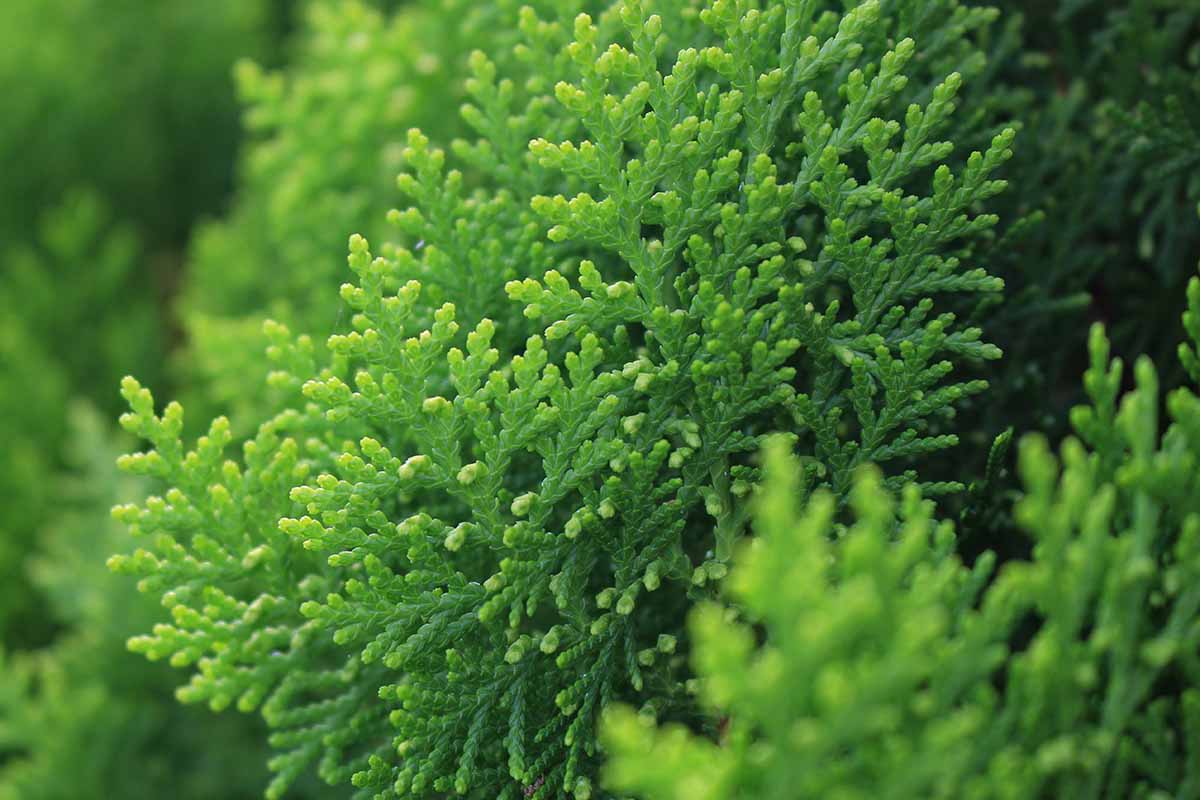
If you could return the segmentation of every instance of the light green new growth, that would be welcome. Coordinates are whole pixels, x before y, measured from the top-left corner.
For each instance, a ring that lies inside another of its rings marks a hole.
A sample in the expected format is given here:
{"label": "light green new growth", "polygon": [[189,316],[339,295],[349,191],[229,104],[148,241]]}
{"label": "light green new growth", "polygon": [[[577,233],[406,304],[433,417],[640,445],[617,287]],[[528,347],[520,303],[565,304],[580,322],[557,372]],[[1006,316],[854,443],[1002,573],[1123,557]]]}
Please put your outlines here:
{"label": "light green new growth", "polygon": [[[690,622],[700,695],[724,723],[715,741],[674,725],[656,728],[653,709],[617,709],[606,722],[604,739],[611,757],[605,776],[613,788],[649,800],[690,800],[891,797],[895,798],[1194,797],[1200,792],[1200,599],[1200,397],[1182,388],[1165,398],[1171,424],[1160,437],[1158,379],[1147,359],[1135,366],[1137,388],[1118,399],[1122,364],[1109,361],[1107,340],[1098,326],[1091,339],[1092,366],[1084,380],[1093,405],[1075,409],[1074,424],[1083,441],[1067,440],[1058,463],[1038,436],[1023,442],[1020,459],[1026,494],[1016,508],[1017,520],[1035,542],[1031,561],[1010,561],[993,577],[990,553],[968,568],[954,554],[954,533],[948,523],[934,524],[915,487],[906,488],[895,525],[892,500],[873,471],[862,473],[851,496],[856,522],[847,529],[835,523],[836,498],[819,489],[799,508],[806,493],[780,442],[770,452],[772,470],[756,516],[760,536],[745,547],[727,582],[732,608],[709,602],[695,611]],[[1193,345],[1199,344],[1200,279],[1192,279],[1188,328]]]}
{"label": "light green new growth", "polygon": [[1193,382],[1200,386],[1200,280],[1193,278],[1188,285],[1187,293],[1188,309],[1183,316],[1183,323],[1185,330],[1190,337],[1192,344],[1186,342],[1179,344],[1179,357],[1187,373]]}
{"label": "light green new growth", "polygon": [[[173,620],[132,641],[134,649],[196,670],[181,699],[262,712],[274,730],[274,798],[312,764],[329,783],[354,783],[358,797],[599,798],[596,720],[610,701],[639,702],[666,716],[695,714],[685,659],[675,651],[688,605],[713,593],[747,521],[746,500],[758,478],[755,456],[766,436],[781,434],[805,457],[805,475],[841,499],[862,463],[886,464],[891,487],[916,479],[920,456],[956,444],[942,429],[958,401],[985,388],[982,381],[950,378],[954,363],[996,358],[1000,352],[938,305],[944,296],[997,292],[1002,283],[972,263],[973,246],[997,221],[979,208],[1005,185],[991,176],[1010,155],[1011,131],[1000,132],[987,150],[952,162],[955,100],[963,76],[983,69],[973,37],[997,15],[950,0],[852,3],[843,14],[812,0],[753,6],[720,0],[703,9],[681,0],[646,8],[623,1],[590,17],[577,2],[522,9],[512,23],[522,40],[511,53],[472,55],[463,117],[479,137],[444,152],[410,132],[399,185],[413,206],[389,215],[401,239],[373,254],[364,237],[351,237],[349,263],[356,281],[341,288],[349,329],[328,339],[327,352],[271,323],[272,385],[293,400],[232,458],[230,422],[219,418],[191,450],[181,442],[182,408],[173,402],[157,417],[150,392],[127,378],[125,426],[154,445],[123,464],[167,483],[165,495],[116,510],[144,547],[111,563],[163,597]],[[929,494],[959,488],[927,481]]]}

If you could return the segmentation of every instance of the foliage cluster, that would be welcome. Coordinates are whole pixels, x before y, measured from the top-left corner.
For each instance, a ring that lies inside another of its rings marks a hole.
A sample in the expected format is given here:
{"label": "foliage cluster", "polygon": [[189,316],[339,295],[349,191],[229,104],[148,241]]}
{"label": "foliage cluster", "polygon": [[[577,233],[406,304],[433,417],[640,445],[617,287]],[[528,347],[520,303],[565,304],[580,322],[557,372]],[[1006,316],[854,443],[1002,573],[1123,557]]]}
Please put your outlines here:
{"label": "foliage cluster", "polygon": [[739,501],[757,476],[750,458],[764,434],[804,427],[814,473],[841,492],[860,462],[899,462],[895,482],[916,479],[903,465],[956,443],[938,427],[957,401],[986,387],[979,380],[947,380],[953,360],[980,361],[1000,355],[979,333],[934,310],[938,294],[997,292],[1002,282],[962,263],[996,218],[968,211],[1004,188],[989,176],[1009,157],[1010,130],[952,170],[944,140],[963,75],[981,64],[968,36],[995,15],[950,4],[913,31],[938,41],[911,70],[916,45],[896,28],[913,10],[866,3],[839,17],[805,3],[740,20],[732,5],[695,13],[683,3],[647,17],[635,3],[616,7],[597,20],[559,3],[546,20],[525,8],[514,23],[526,40],[507,80],[482,52],[472,57],[465,118],[479,139],[455,142],[454,155],[473,172],[471,182],[419,133],[409,134],[400,186],[415,205],[390,215],[402,240],[376,259],[361,236],[351,240],[350,267],[360,281],[341,287],[353,330],[329,338],[328,357],[272,322],[275,388],[303,395],[264,424],[238,461],[225,461],[231,425],[220,417],[191,452],[181,444],[182,407],[172,403],[159,418],[149,392],[127,380],[125,426],[156,446],[126,463],[173,486],[162,498],[117,510],[147,545],[113,563],[165,597],[174,621],[132,641],[134,649],[198,669],[182,698],[262,711],[277,732],[275,796],[311,761],[332,784],[350,780],[368,796],[453,792],[485,797],[591,792],[596,714],[608,700],[658,686],[664,713],[687,710],[671,659],[654,660],[655,647],[677,639],[681,608],[720,576],[745,520]]}
{"label": "foliage cluster", "polygon": [[[1200,12],[1187,0],[539,0],[298,3],[288,46],[276,42],[285,4],[166,4],[151,14],[74,0],[47,41],[67,41],[93,16],[115,32],[79,52],[108,58],[136,18],[162,29],[149,48],[198,91],[156,102],[138,61],[114,67],[114,91],[76,100],[91,84],[78,75],[52,91],[29,82],[20,121],[64,98],[67,125],[103,125],[129,107],[130,141],[161,134],[158,146],[121,149],[72,194],[50,180],[38,234],[6,250],[0,297],[23,312],[0,323],[0,353],[13,361],[1,421],[16,445],[0,486],[19,496],[0,524],[0,567],[25,585],[0,591],[0,628],[47,608],[0,667],[0,798],[79,796],[56,765],[71,760],[109,795],[479,798],[1088,797],[1200,797],[1200,505],[1200,280],[1184,289],[1200,255]],[[233,130],[219,113],[209,134],[180,105],[220,96],[233,62],[246,136],[227,213],[194,226],[178,291],[146,279],[219,196]],[[120,440],[86,407],[67,414],[68,398],[128,371],[184,400],[159,407],[141,382],[125,378],[123,427],[150,447],[121,458],[125,479],[104,466]],[[160,702],[174,678],[120,650],[189,670],[178,699],[261,716],[213,715]],[[202,22],[217,47],[179,41],[177,26]],[[60,276],[84,260],[89,280],[64,287]],[[26,134],[0,127],[0,158]]]}
{"label": "foliage cluster", "polygon": [[[777,445],[758,513],[758,535],[744,550],[727,583],[734,608],[709,603],[694,611],[690,627],[698,689],[713,716],[727,721],[716,742],[676,725],[656,730],[654,714],[617,708],[606,724],[610,785],[649,800],[713,798],[871,797],[883,787],[896,798],[1191,797],[1200,792],[1200,420],[1200,396],[1183,387],[1164,398],[1169,420],[1161,436],[1159,379],[1149,358],[1135,364],[1136,388],[1121,396],[1122,361],[1109,359],[1109,342],[1098,324],[1091,333],[1091,365],[1083,380],[1092,402],[1071,414],[1078,437],[1065,440],[1058,460],[1040,435],[1022,441],[1019,460],[1024,492],[1015,510],[1016,522],[1034,543],[1030,559],[1011,559],[998,570],[991,553],[967,566],[956,553],[953,524],[934,522],[933,509],[910,484],[898,505],[870,470],[861,474],[850,498],[854,523],[838,525],[836,497],[804,488],[784,448]],[[1190,286],[1193,346],[1200,344],[1200,278]],[[1180,349],[1196,385],[1200,376],[1194,348]]]}

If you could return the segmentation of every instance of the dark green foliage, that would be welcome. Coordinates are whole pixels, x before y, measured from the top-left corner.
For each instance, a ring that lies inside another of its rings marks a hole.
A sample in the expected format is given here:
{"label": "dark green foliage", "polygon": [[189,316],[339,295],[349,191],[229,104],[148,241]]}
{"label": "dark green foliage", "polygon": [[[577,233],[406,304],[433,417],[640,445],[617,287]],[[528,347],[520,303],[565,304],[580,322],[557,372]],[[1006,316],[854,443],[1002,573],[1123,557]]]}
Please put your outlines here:
{"label": "dark green foliage", "polygon": [[0,361],[6,373],[5,380],[23,391],[0,391],[0,436],[5,446],[4,466],[0,471],[0,492],[6,498],[0,514],[0,629],[5,643],[38,642],[46,637],[47,621],[35,614],[37,600],[23,574],[23,561],[31,549],[38,529],[53,504],[54,488],[50,479],[56,466],[55,451],[47,449],[46,444],[61,442],[60,421],[54,412],[65,407],[67,391],[65,376],[47,357],[17,318],[0,318]]}
{"label": "dark green foliage", "polygon": [[996,4],[1013,14],[1014,35],[997,38],[991,50],[997,77],[1017,89],[991,98],[1021,121],[1023,144],[1009,170],[1010,179],[1022,189],[999,199],[995,209],[1014,225],[987,256],[993,272],[1007,280],[1006,298],[993,313],[989,331],[1007,355],[985,407],[978,410],[981,434],[994,435],[1009,426],[1063,436],[1068,408],[1083,400],[1073,377],[1084,368],[1085,339],[1089,321],[1105,322],[1118,352],[1130,358],[1146,352],[1164,367],[1168,386],[1179,380],[1171,354],[1183,290],[1200,254],[1200,226],[1194,210],[1200,198],[1200,173],[1196,169],[1196,111],[1200,97],[1200,8],[1190,0],[1006,0]]}
{"label": "dark green foliage", "polygon": [[236,107],[228,88],[230,64],[237,58],[263,52],[269,4],[258,0],[164,0],[148,4],[140,0],[7,0],[0,7],[0,79],[6,87],[4,113],[0,118],[0,230],[5,236],[20,235],[38,222],[38,211],[56,204],[65,192],[81,184],[93,189],[126,218],[138,221],[155,246],[182,240],[192,219],[216,209],[230,179],[229,161],[236,141]]}
{"label": "dark green foliage", "polygon": [[[47,210],[29,240],[12,242],[2,253],[3,275],[0,279],[0,304],[13,311],[25,330],[47,350],[46,357],[61,366],[70,384],[77,389],[94,389],[94,400],[108,411],[120,399],[108,387],[119,381],[123,368],[135,363],[158,376],[164,343],[159,338],[162,323],[156,288],[139,279],[138,272],[147,256],[132,225],[119,217],[93,192],[82,191],[70,194],[60,204]],[[85,344],[79,338],[87,332]]]}
{"label": "dark green foliage", "polygon": [[[80,193],[46,213],[33,239],[0,250],[0,307],[11,310],[6,317],[0,347],[6,372],[0,428],[10,455],[0,473],[0,483],[7,499],[0,511],[0,619],[0,630],[9,645],[23,645],[45,638],[48,620],[27,606],[36,600],[24,575],[23,561],[36,547],[36,540],[58,501],[54,486],[69,432],[65,421],[69,391],[95,391],[119,378],[127,364],[142,364],[154,375],[160,358],[159,315],[154,296],[134,279],[142,252],[139,241],[129,228],[115,222],[94,194]],[[88,264],[87,278],[62,279],[80,264]],[[102,396],[106,411],[120,398]]]}

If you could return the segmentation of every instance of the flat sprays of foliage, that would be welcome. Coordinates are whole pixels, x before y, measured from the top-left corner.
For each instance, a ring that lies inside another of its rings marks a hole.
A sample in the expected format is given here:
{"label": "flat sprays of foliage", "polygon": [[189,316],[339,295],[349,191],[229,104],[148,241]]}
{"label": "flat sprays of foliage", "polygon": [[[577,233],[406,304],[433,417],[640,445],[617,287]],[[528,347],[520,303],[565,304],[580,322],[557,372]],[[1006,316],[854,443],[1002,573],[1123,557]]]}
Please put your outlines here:
{"label": "flat sprays of foliage", "polygon": [[134,540],[109,562],[166,608],[130,638],[131,649],[188,671],[179,699],[260,714],[270,730],[269,797],[285,797],[319,775],[334,796],[443,798],[1200,797],[1197,638],[1200,634],[1197,354],[1200,313],[1197,240],[1197,12],[1186,2],[973,3],[958,0],[509,2],[414,3],[392,10],[346,2],[312,3],[285,68],[237,67],[249,134],[230,214],[199,229],[177,307],[185,337],[172,362],[184,409],[126,378],[124,427],[150,446],[121,460],[143,496],[114,510]]}

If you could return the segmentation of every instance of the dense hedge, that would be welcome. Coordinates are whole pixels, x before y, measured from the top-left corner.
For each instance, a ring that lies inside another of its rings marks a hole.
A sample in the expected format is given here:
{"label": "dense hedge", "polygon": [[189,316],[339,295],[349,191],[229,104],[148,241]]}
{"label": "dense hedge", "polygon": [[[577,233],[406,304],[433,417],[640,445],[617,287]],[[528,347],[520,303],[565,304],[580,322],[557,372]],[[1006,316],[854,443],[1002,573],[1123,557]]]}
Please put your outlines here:
{"label": "dense hedge", "polygon": [[[1200,797],[1200,642],[1197,359],[1200,335],[1200,10],[1189,0],[644,0],[640,2],[122,2],[14,0],[0,7],[0,73],[11,87],[0,122],[0,303],[0,431],[10,457],[0,467],[0,797],[409,797]],[[184,401],[159,407],[138,381],[124,380],[124,428],[150,443],[113,469],[113,453],[137,448],[111,428],[122,374]],[[262,713],[207,715],[168,698],[176,683],[180,700]]]}

